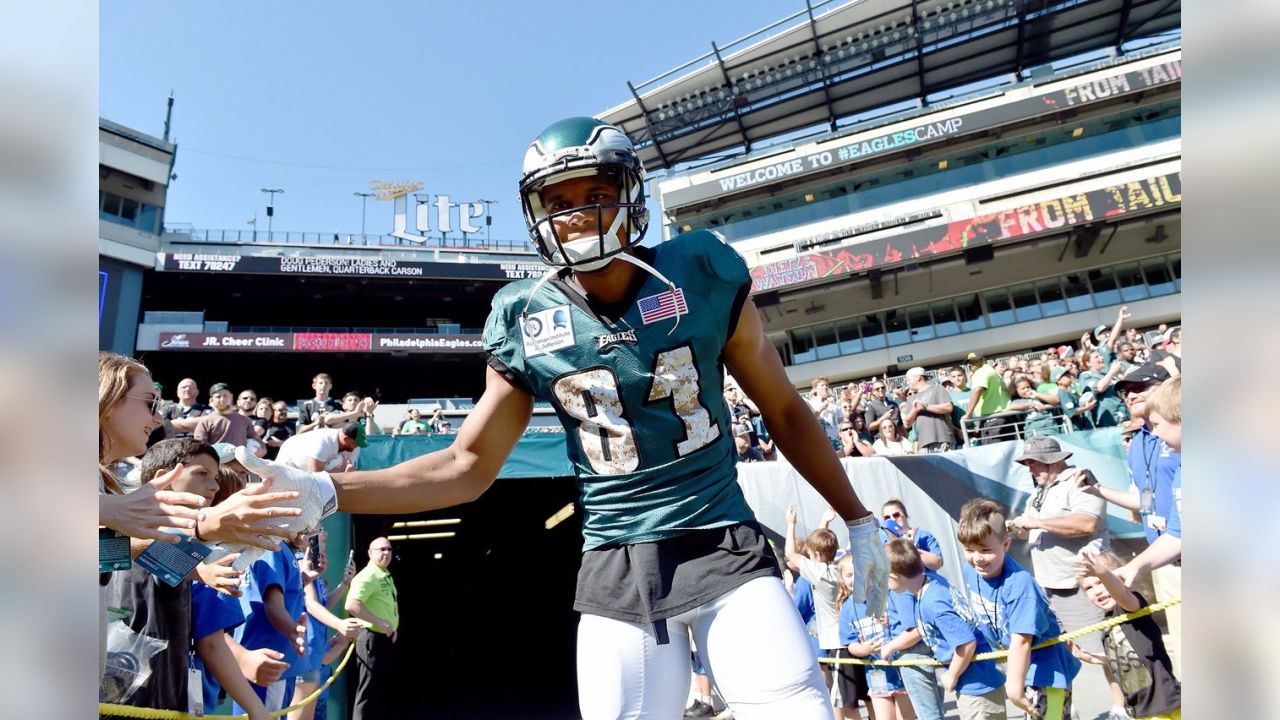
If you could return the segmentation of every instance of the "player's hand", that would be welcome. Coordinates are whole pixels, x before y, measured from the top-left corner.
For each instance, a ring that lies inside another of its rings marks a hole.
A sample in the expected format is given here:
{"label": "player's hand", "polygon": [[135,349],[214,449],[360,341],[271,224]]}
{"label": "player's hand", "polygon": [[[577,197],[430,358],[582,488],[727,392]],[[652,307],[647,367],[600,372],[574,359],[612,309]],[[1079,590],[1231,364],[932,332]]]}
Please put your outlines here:
{"label": "player's hand", "polygon": [[295,521],[288,524],[294,533],[317,528],[321,520],[337,510],[336,490],[328,472],[311,472],[254,457],[242,448],[236,448],[236,457],[248,471],[262,477],[265,483],[270,481],[276,490],[295,492],[296,501],[287,504],[300,510]]}
{"label": "player's hand", "polygon": [[884,547],[879,538],[879,526],[874,515],[870,514],[862,518],[847,523],[850,543],[849,551],[853,561],[855,578],[852,596],[855,602],[866,603],[866,616],[875,618],[885,611],[887,600],[887,582],[889,566]]}
{"label": "player's hand", "polygon": [[163,527],[189,530],[195,527],[199,511],[205,504],[205,497],[191,493],[172,491],[168,488],[184,467],[179,463],[174,469],[142,485],[138,490],[125,494],[99,494],[99,522],[129,537],[155,540],[172,544],[179,542],[183,539],[171,533],[160,531]]}
{"label": "player's hand", "polygon": [[239,553],[233,553],[225,556],[212,563],[202,563],[197,565],[195,571],[200,581],[219,592],[235,597],[243,596],[243,592],[239,589],[243,572],[231,566],[239,556]]}

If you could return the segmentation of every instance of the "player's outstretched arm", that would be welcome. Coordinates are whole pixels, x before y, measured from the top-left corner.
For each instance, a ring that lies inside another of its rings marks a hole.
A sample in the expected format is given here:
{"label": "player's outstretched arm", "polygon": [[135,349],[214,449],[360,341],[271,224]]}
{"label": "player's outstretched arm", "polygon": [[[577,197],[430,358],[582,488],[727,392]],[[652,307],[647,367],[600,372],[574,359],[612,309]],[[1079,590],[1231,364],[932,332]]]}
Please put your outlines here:
{"label": "player's outstretched arm", "polygon": [[474,500],[490,486],[528,424],[532,411],[533,397],[516,387],[491,368],[487,368],[485,392],[458,432],[450,447],[380,470],[350,472],[331,475],[337,489],[338,510],[353,513],[396,514],[414,513],[453,506]]}
{"label": "player's outstretched arm", "polygon": [[381,470],[334,473],[308,471],[254,457],[240,448],[236,456],[248,470],[274,482],[277,488],[298,491],[303,514],[294,530],[312,527],[333,511],[373,514],[407,514],[448,507],[473,500],[489,487],[527,425],[532,409],[532,397],[490,369],[486,381],[486,391],[464,424],[450,447]]}
{"label": "player's outstretched arm", "polygon": [[869,514],[856,495],[825,433],[809,405],[797,393],[786,374],[776,350],[765,335],[754,303],[748,299],[741,311],[738,324],[724,348],[726,365],[745,392],[758,406],[776,445],[787,459],[845,521],[855,520]]}
{"label": "player's outstretched arm", "polygon": [[857,602],[865,602],[868,617],[877,617],[886,607],[888,564],[883,545],[879,540],[876,520],[859,500],[832,447],[812,410],[791,385],[776,350],[766,337],[754,304],[748,299],[743,308],[738,323],[724,349],[726,364],[745,392],[755,400],[776,444],[791,464],[846,522],[855,569],[855,578],[852,596]]}

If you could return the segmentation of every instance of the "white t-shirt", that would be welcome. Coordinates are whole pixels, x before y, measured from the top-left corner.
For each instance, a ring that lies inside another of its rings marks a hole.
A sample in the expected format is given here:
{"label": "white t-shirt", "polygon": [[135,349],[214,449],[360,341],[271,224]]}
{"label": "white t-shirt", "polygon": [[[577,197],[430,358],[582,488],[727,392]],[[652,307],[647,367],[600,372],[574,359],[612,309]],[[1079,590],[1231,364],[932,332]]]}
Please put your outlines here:
{"label": "white t-shirt", "polygon": [[324,464],[324,470],[331,471],[341,469],[348,460],[354,464],[358,455],[359,448],[349,452],[342,452],[339,447],[339,438],[342,434],[341,429],[331,429],[325,428],[291,436],[280,446],[276,462],[305,470],[309,459],[315,459]]}
{"label": "white t-shirt", "polygon": [[838,592],[839,575],[837,565],[818,562],[807,558],[802,558],[797,562],[800,575],[812,584],[815,610],[815,619],[820,649],[837,649],[842,647],[839,636],[838,611],[835,607],[835,602]]}
{"label": "white t-shirt", "polygon": [[876,455],[895,456],[910,454],[912,448],[908,440],[900,439],[891,443],[882,438],[877,438],[873,445],[874,450]]}

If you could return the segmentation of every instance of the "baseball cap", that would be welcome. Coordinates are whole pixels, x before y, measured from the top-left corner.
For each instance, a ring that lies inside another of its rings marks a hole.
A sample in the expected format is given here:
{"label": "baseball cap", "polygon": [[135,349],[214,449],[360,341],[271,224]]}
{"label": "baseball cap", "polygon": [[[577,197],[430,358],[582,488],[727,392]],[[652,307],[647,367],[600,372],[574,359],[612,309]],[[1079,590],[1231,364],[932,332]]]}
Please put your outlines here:
{"label": "baseball cap", "polygon": [[354,440],[357,447],[363,448],[367,446],[366,435],[364,427],[358,422],[354,421],[349,421],[342,426],[341,430],[342,434]]}
{"label": "baseball cap", "polygon": [[226,383],[219,382],[214,384],[210,387],[209,392],[212,395],[224,391],[230,391],[230,386]]}
{"label": "baseball cap", "polygon": [[1102,324],[1093,329],[1093,336],[1095,340],[1100,339],[1103,334],[1107,332],[1109,326]]}
{"label": "baseball cap", "polygon": [[1055,383],[1060,379],[1062,375],[1066,374],[1068,372],[1068,368],[1064,366],[1054,367],[1051,373],[1051,381]]}
{"label": "baseball cap", "polygon": [[1176,330],[1181,329],[1172,327],[1167,329],[1161,336],[1160,345],[1162,347],[1170,342],[1172,336]]}
{"label": "baseball cap", "polygon": [[749,436],[751,433],[751,427],[744,423],[739,423],[734,425],[734,432],[735,436],[742,436],[744,435]]}
{"label": "baseball cap", "polygon": [[1166,369],[1156,363],[1149,362],[1131,369],[1123,378],[1116,382],[1117,389],[1122,385],[1138,383],[1145,384],[1165,381],[1170,377]]}
{"label": "baseball cap", "polygon": [[217,454],[220,465],[225,464],[235,459],[235,445],[225,442],[220,442],[212,446]]}
{"label": "baseball cap", "polygon": [[923,367],[916,366],[909,369],[905,372],[905,377],[909,378],[917,376],[924,376],[926,371]]}

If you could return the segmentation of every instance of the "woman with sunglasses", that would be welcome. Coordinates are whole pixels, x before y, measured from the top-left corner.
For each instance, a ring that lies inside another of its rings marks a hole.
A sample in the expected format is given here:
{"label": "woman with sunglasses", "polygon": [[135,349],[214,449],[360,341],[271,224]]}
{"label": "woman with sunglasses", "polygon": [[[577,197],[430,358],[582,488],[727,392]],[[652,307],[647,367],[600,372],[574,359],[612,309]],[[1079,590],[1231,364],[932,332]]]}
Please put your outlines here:
{"label": "woman with sunglasses", "polygon": [[[263,535],[291,533],[267,523],[272,519],[301,514],[300,508],[279,507],[275,505],[297,498],[298,492],[263,492],[269,488],[262,485],[244,491],[216,508],[203,509],[205,499],[195,494],[167,490],[177,472],[169,473],[126,494],[110,468],[118,459],[145,454],[150,433],[163,422],[159,414],[162,401],[148,369],[137,361],[117,354],[104,352],[99,356],[99,523],[131,538],[176,543],[178,538],[160,529],[167,528],[190,532],[203,541],[224,541],[273,549],[277,544]],[[135,544],[132,554],[139,554],[144,546]]]}
{"label": "woman with sunglasses", "polygon": [[[884,503],[881,513],[886,528],[895,528],[897,536],[907,540],[913,544],[919,552],[923,563],[927,569],[937,571],[943,566],[940,543],[934,535],[926,530],[912,527],[904,504],[899,498],[893,497]],[[890,525],[891,520],[896,526]]]}

